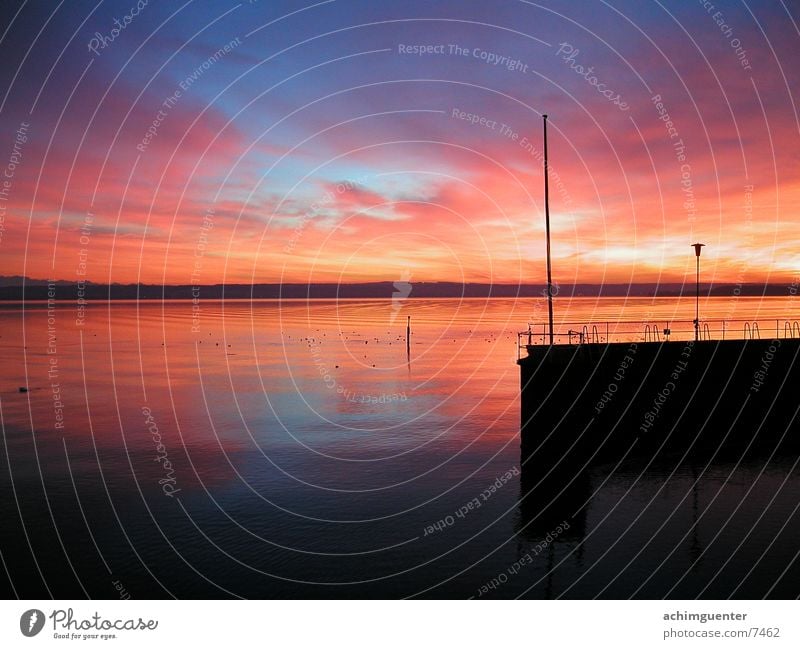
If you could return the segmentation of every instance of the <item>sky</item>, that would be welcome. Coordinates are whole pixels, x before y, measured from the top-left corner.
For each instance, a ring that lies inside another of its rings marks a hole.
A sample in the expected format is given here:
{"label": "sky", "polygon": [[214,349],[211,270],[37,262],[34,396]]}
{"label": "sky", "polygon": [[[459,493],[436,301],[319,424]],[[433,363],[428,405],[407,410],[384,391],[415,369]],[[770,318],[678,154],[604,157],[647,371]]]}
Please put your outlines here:
{"label": "sky", "polygon": [[553,270],[555,283],[635,283],[695,281],[694,241],[703,242],[703,280],[734,283],[796,283],[800,272],[800,128],[796,94],[800,84],[800,8],[791,2],[598,0],[537,2],[453,0],[194,2],[190,1],[5,2],[0,28],[3,63],[0,80],[0,275],[103,283],[204,284],[264,282],[438,281],[535,284],[545,280],[543,114],[547,113]]}

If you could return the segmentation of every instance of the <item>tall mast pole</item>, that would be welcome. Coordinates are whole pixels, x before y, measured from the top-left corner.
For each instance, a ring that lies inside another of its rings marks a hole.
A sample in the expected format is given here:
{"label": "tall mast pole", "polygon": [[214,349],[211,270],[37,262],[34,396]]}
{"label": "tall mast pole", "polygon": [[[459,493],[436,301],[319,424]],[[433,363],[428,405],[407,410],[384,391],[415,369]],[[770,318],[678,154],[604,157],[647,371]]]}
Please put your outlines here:
{"label": "tall mast pole", "polygon": [[554,330],[552,277],[551,268],[551,252],[550,229],[549,202],[549,175],[548,158],[547,135],[547,115],[543,114],[544,134],[544,182],[545,204],[546,234],[546,253],[547,275],[548,308],[549,322],[549,339],[550,345],[554,345]]}

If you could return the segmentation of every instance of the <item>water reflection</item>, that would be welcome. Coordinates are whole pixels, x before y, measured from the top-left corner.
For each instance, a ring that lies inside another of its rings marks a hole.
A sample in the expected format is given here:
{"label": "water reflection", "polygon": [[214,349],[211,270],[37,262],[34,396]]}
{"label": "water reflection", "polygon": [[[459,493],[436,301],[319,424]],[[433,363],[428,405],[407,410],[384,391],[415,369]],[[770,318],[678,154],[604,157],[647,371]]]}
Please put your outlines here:
{"label": "water reflection", "polygon": [[[0,397],[4,441],[0,477],[5,517],[0,542],[11,576],[2,587],[28,597],[117,597],[113,582],[120,579],[132,597],[412,597],[469,597],[502,572],[509,581],[486,597],[661,597],[794,596],[800,572],[792,550],[800,545],[795,457],[730,458],[688,466],[673,458],[595,466],[584,472],[520,455],[518,381],[514,332],[532,305],[523,301],[421,301],[403,303],[414,315],[410,351],[403,332],[388,328],[391,303],[204,304],[199,335],[192,334],[190,304],[91,305],[84,329],[77,331],[59,306],[58,365],[66,427],[55,427],[44,310],[0,309]],[[521,472],[485,501],[479,495],[516,466]],[[618,312],[619,306],[587,300],[584,312]],[[171,476],[181,491],[166,497],[159,481]],[[461,519],[453,514],[477,497],[482,504]],[[455,522],[432,535],[424,531],[449,515]],[[511,576],[507,571],[530,554],[532,559]],[[348,394],[377,396],[376,400],[349,399]],[[172,472],[158,459],[166,449]],[[407,398],[380,401],[381,394]]]}

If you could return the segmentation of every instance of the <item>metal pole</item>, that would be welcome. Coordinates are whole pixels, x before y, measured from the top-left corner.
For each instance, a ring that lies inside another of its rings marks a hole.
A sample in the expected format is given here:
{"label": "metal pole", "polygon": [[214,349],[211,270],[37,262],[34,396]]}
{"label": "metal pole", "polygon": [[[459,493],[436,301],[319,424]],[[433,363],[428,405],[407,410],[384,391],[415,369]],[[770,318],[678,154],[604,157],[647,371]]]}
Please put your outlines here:
{"label": "metal pole", "polygon": [[699,340],[699,262],[700,258],[698,254],[696,257],[696,307],[695,330],[695,341]]}
{"label": "metal pole", "polygon": [[547,115],[543,114],[544,136],[544,181],[545,203],[546,233],[546,252],[547,274],[548,307],[549,323],[549,338],[550,346],[554,344],[553,302],[551,260],[550,222],[549,211],[549,175],[548,158],[547,135]]}
{"label": "metal pole", "polygon": [[699,340],[700,325],[699,320],[699,300],[700,290],[699,286],[700,266],[699,267],[701,250],[706,245],[698,242],[690,245],[695,248],[696,260],[696,316],[694,321],[695,331],[695,341]]}

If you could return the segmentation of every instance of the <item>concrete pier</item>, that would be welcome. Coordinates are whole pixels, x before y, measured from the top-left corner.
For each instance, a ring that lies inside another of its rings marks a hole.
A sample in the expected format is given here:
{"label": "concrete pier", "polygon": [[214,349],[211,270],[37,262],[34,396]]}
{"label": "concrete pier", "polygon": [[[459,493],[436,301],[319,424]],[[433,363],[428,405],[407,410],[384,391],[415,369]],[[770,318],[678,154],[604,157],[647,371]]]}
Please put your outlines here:
{"label": "concrete pier", "polygon": [[623,342],[584,344],[528,345],[527,356],[519,359],[521,386],[521,432],[523,461],[528,461],[527,473],[544,476],[567,468],[570,472],[599,462],[614,462],[628,455],[674,454],[692,460],[713,455],[718,457],[777,451],[795,453],[799,450],[798,411],[800,404],[800,338],[673,342]]}

